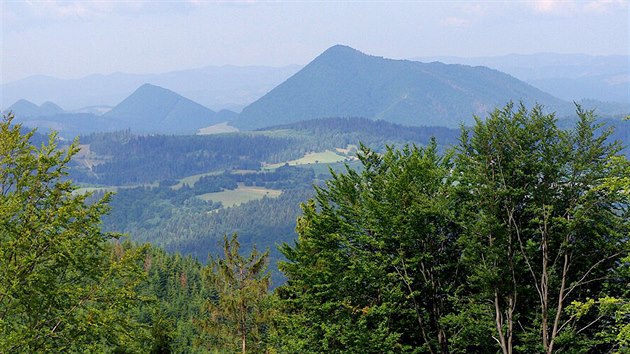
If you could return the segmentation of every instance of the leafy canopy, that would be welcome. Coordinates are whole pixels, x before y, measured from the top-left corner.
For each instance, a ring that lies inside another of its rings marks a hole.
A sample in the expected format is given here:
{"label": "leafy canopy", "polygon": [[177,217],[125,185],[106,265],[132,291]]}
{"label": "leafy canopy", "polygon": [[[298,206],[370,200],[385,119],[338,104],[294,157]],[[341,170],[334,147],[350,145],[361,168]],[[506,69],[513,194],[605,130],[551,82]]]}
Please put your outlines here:
{"label": "leafy canopy", "polygon": [[74,142],[65,150],[58,149],[56,135],[51,133],[47,143],[38,148],[29,142],[35,132],[22,133],[21,125],[12,125],[13,116],[9,114],[0,123],[0,352],[62,352],[82,350],[103,351],[107,348],[127,347],[133,352],[133,347],[129,342],[141,336],[125,312],[136,298],[135,289],[142,276],[141,269],[137,264],[143,250],[139,248],[132,252],[114,251],[109,241],[114,237],[103,233],[99,229],[100,217],[108,211],[107,203],[109,196],[92,203],[87,202],[89,195],[73,193],[77,188],[65,178],[71,156],[78,152],[78,142]]}

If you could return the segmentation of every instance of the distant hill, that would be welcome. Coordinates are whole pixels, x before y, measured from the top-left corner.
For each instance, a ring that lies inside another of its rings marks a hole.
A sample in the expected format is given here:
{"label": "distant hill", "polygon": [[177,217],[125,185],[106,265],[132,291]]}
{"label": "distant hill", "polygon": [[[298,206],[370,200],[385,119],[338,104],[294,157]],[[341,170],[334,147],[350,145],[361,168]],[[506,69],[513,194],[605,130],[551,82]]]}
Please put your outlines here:
{"label": "distant hill", "polygon": [[245,107],[233,125],[243,129],[254,129],[322,117],[363,117],[383,120],[400,124],[416,126],[425,125],[456,127],[461,123],[472,123],[474,114],[482,115],[498,106],[502,106],[509,101],[522,101],[529,105],[538,102],[555,111],[569,110],[567,103],[511,76],[485,67],[475,67],[388,59],[364,54],[350,47],[338,45],[328,49],[300,71],[249,106]]}
{"label": "distant hill", "polygon": [[135,132],[144,133],[187,134],[193,134],[200,128],[206,127],[220,122],[217,118],[215,112],[172,91],[161,87],[145,83],[124,100],[101,117],[116,121]]}
{"label": "distant hill", "polygon": [[29,101],[24,99],[20,99],[6,109],[5,112],[11,111],[17,116],[25,118],[32,118],[36,117],[53,115],[58,114],[65,113],[63,109],[57,105],[51,102],[46,102],[39,106]]}
{"label": "distant hill", "polygon": [[129,129],[134,133],[143,134],[194,134],[200,129],[219,123],[223,123],[234,119],[237,113],[227,110],[223,110],[217,113],[170,90],[149,84],[145,84],[136,89],[133,93],[113,108],[101,106],[89,107],[85,111],[75,112],[66,112],[51,102],[38,106],[26,100],[20,100],[8,108],[16,113],[16,122],[23,123],[26,127],[48,129],[58,131],[63,137],[72,138],[77,135],[83,135],[98,132],[110,132]]}
{"label": "distant hill", "polygon": [[0,107],[4,107],[22,98],[35,102],[53,101],[72,111],[81,110],[85,107],[94,106],[113,106],[120,102],[131,92],[142,84],[147,83],[169,88],[190,99],[214,110],[227,109],[239,111],[245,106],[257,99],[298,71],[301,67],[297,65],[278,67],[256,66],[208,66],[196,69],[182,70],[156,74],[141,74],[115,73],[104,75],[96,74],[77,79],[63,79],[47,76],[39,75],[0,85]]}
{"label": "distant hill", "polygon": [[630,55],[595,56],[580,54],[537,53],[524,55],[516,54],[501,56],[464,58],[460,57],[418,57],[411,60],[428,61],[438,61],[451,64],[482,65],[505,72],[559,98],[571,101],[585,99],[620,102],[630,106]]}
{"label": "distant hill", "polygon": [[224,109],[219,111],[216,114],[216,120],[220,121],[221,122],[230,122],[237,118],[239,114],[235,112],[230,110]]}
{"label": "distant hill", "polygon": [[78,135],[84,135],[96,132],[110,132],[125,129],[118,122],[111,120],[89,113],[61,113],[59,114],[35,117],[24,117],[20,115],[16,115],[16,123],[20,123],[29,128],[38,128],[39,131],[44,132],[49,130],[53,130],[59,133],[61,137],[68,139],[72,139]]}

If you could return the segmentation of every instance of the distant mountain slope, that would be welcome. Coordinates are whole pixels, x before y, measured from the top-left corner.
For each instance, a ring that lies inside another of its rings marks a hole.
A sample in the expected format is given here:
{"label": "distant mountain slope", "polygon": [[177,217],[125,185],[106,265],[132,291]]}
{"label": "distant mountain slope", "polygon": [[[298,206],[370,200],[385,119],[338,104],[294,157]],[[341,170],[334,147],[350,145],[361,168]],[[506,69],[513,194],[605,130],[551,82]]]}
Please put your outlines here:
{"label": "distant mountain slope", "polygon": [[[344,147],[349,144],[355,145],[359,142],[376,149],[384,149],[385,145],[414,143],[419,144],[426,144],[430,142],[431,138],[435,138],[440,146],[452,146],[458,143],[462,130],[444,127],[432,126],[417,126],[413,127],[377,120],[355,117],[338,118],[320,118],[264,128],[265,131],[290,130],[302,132],[322,143],[331,145],[321,145],[320,150],[338,147]],[[327,138],[331,140],[326,142]]]}
{"label": "distant mountain slope", "polygon": [[227,110],[223,110],[217,113],[170,90],[149,84],[144,84],[116,106],[104,114],[99,114],[109,107],[97,107],[81,112],[66,112],[56,105],[48,102],[38,106],[26,100],[20,100],[8,108],[16,114],[16,122],[23,123],[26,127],[48,129],[57,131],[65,138],[72,138],[77,135],[83,135],[98,132],[109,132],[128,129],[139,134],[195,134],[198,129],[233,120],[237,113]]}
{"label": "distant mountain slope", "polygon": [[523,101],[528,104],[537,102],[555,110],[562,108],[566,103],[506,74],[488,68],[395,60],[367,55],[349,47],[338,45],[330,48],[289,79],[255,102],[245,108],[234,123],[239,128],[252,129],[316,118],[352,116],[383,120],[406,125],[433,125],[456,127],[461,123],[471,123],[473,114],[483,115],[497,106],[502,106],[508,101]]}
{"label": "distant mountain slope", "polygon": [[39,131],[45,132],[49,130],[53,130],[59,133],[63,138],[71,140],[78,135],[84,135],[96,132],[108,132],[126,129],[119,122],[111,120],[89,113],[62,113],[58,114],[35,117],[24,117],[20,115],[16,115],[16,123],[20,123],[29,128],[38,128]]}
{"label": "distant mountain slope", "polygon": [[11,111],[17,116],[27,118],[31,118],[43,116],[46,116],[64,113],[63,109],[57,105],[51,102],[46,102],[39,106],[29,101],[24,99],[20,99],[12,105],[8,107],[5,111],[7,112]]}
{"label": "distant mountain slope", "polygon": [[428,61],[438,61],[452,64],[481,65],[502,71],[529,83],[542,90],[562,99],[569,100],[593,99],[601,101],[612,101],[630,104],[630,55],[595,56],[580,54],[535,53],[526,55],[512,54],[503,56],[466,58],[458,57],[418,57],[411,60]]}
{"label": "distant mountain slope", "polygon": [[144,83],[149,83],[173,90],[190,99],[214,110],[227,109],[240,111],[243,107],[257,99],[298,71],[301,67],[297,65],[278,67],[256,66],[214,66],[156,74],[139,74],[115,73],[106,75],[96,74],[77,79],[66,80],[42,75],[33,76],[13,82],[2,84],[0,88],[0,107],[5,108],[16,100],[24,98],[34,102],[52,101],[60,104],[69,110],[76,110],[91,106],[112,106],[120,102],[132,91]]}
{"label": "distant mountain slope", "polygon": [[216,113],[209,109],[170,90],[149,84],[144,84],[119,104],[103,115],[103,118],[115,120],[135,132],[146,133],[184,134],[188,133],[193,134],[199,129],[213,124],[220,123],[216,118]]}

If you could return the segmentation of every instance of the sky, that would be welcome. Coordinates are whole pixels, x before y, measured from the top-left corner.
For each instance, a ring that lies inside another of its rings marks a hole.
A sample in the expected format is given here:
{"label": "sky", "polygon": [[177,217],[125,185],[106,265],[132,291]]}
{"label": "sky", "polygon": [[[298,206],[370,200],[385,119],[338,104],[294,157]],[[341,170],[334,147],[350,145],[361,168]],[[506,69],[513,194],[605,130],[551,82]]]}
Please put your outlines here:
{"label": "sky", "polygon": [[74,79],[97,73],[157,73],[215,65],[255,65],[278,66],[307,63],[329,47],[338,44],[345,44],[368,54],[400,59],[433,56],[452,56],[469,57],[548,52],[600,55],[629,55],[630,2],[626,0],[436,1],[234,1],[227,2],[198,0],[164,1],[137,0],[133,1],[88,1],[0,0],[2,13],[0,74],[2,84],[34,75],[46,75],[66,79]]}

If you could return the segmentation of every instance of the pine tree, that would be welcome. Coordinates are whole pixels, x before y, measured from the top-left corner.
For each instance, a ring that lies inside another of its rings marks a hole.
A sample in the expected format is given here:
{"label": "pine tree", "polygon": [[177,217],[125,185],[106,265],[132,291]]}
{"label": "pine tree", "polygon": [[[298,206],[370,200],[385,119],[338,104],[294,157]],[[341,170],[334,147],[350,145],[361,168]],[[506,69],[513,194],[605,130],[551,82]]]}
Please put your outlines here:
{"label": "pine tree", "polygon": [[198,321],[201,327],[211,338],[211,342],[202,344],[208,347],[223,351],[232,352],[238,349],[244,354],[248,352],[260,352],[264,346],[263,342],[266,326],[269,320],[267,306],[270,275],[267,271],[268,252],[260,253],[255,247],[247,257],[243,257],[239,252],[240,246],[235,233],[229,238],[224,235],[223,246],[224,258],[211,257],[204,273],[206,281],[209,287],[216,291],[206,302],[204,306],[206,317]]}

